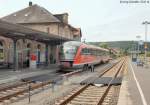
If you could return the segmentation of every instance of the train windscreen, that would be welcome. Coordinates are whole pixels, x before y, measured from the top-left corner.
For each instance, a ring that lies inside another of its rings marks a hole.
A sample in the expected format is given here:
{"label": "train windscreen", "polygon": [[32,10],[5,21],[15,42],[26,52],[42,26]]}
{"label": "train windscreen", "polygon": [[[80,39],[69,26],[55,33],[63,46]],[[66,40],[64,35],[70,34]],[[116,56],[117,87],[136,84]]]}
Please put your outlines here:
{"label": "train windscreen", "polygon": [[63,60],[73,60],[77,51],[78,47],[77,46],[66,44],[68,45],[63,44],[65,45],[61,46],[60,51],[60,59]]}

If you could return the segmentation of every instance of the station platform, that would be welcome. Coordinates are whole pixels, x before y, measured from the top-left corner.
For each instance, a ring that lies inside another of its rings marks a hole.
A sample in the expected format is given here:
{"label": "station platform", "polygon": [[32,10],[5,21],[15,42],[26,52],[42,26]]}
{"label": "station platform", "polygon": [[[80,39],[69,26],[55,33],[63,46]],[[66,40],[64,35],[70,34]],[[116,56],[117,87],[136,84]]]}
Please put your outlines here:
{"label": "station platform", "polygon": [[57,64],[54,64],[50,65],[46,67],[37,68],[33,69],[29,68],[23,69],[19,69],[15,71],[12,70],[14,69],[0,69],[0,84],[1,84],[5,83],[19,80],[23,78],[27,78],[29,77],[41,75],[49,73],[56,72],[59,68]]}
{"label": "station platform", "polygon": [[122,82],[122,86],[121,87],[119,96],[118,105],[150,105],[150,82],[149,84],[150,80],[150,66],[149,64],[149,68],[145,68],[143,65],[143,67],[141,66],[137,66],[137,64],[133,62],[130,60],[129,59],[128,66],[128,70],[125,74],[125,76]]}

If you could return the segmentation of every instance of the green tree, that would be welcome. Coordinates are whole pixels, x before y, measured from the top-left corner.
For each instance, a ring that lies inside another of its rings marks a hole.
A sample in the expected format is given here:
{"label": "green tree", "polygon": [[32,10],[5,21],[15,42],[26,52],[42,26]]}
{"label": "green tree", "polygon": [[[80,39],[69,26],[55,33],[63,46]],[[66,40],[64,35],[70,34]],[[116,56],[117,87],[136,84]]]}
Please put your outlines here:
{"label": "green tree", "polygon": [[103,48],[108,48],[108,44],[106,43],[100,43],[100,45],[99,46]]}

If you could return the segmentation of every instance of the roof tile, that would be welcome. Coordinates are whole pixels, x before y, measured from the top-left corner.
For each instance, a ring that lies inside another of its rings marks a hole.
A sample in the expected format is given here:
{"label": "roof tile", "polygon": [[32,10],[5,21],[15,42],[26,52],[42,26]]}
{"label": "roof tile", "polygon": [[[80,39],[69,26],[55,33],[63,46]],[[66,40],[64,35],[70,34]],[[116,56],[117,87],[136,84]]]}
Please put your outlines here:
{"label": "roof tile", "polygon": [[54,16],[53,15],[53,14],[48,11],[42,7],[41,7],[37,5],[32,5],[34,6],[30,6],[26,8],[11,14],[2,18],[2,20],[13,23],[38,23],[53,22],[60,22],[60,20]]}

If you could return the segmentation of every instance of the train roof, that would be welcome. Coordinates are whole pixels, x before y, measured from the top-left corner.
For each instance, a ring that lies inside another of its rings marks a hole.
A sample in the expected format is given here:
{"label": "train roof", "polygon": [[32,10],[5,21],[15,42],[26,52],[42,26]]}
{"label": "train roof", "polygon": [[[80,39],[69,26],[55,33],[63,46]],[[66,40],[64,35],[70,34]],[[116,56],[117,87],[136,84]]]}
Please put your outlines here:
{"label": "train roof", "polygon": [[110,51],[107,49],[96,46],[92,45],[89,45],[87,46],[93,49],[96,49],[106,51]]}
{"label": "train roof", "polygon": [[82,43],[77,41],[68,41],[63,44],[65,45],[71,45],[78,46],[82,45]]}
{"label": "train roof", "polygon": [[98,49],[98,50],[109,51],[108,49],[103,48],[96,46],[88,44],[82,43],[83,42],[73,41],[67,41],[69,42],[65,42],[64,45],[69,45],[67,44],[77,46],[83,46],[87,48]]}

